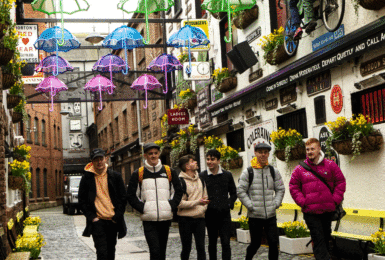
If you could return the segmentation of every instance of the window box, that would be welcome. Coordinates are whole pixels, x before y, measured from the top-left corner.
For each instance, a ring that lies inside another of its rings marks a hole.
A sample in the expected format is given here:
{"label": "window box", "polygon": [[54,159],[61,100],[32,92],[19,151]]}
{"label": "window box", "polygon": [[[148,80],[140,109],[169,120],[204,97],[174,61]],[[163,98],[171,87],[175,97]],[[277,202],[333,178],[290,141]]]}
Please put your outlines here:
{"label": "window box", "polygon": [[[380,134],[374,134],[376,135],[362,136],[361,135],[360,139],[361,144],[360,153],[370,152],[375,151],[380,149],[384,141],[383,138],[384,137]],[[340,154],[345,155],[349,155],[353,154],[352,142],[351,138],[346,140],[342,140],[334,141],[332,143],[333,148]]]}
{"label": "window box", "polygon": [[310,242],[311,238],[310,237],[300,238],[289,238],[285,236],[279,236],[280,251],[285,253],[292,254],[303,254],[312,253],[313,251],[311,244],[307,247],[305,246]]}
{"label": "window box", "polygon": [[221,83],[216,85],[216,89],[220,92],[223,93],[229,92],[228,91],[232,90],[237,87],[237,77],[227,77],[222,80]]}
{"label": "window box", "polygon": [[251,243],[251,241],[250,230],[245,230],[240,228],[236,230],[237,236],[237,241],[243,243],[247,243],[247,244]]}
{"label": "window box", "polygon": [[359,5],[360,5],[364,8],[370,10],[379,10],[385,7],[385,0],[359,0]]}
{"label": "window box", "polygon": [[385,260],[385,256],[383,256],[376,254],[368,254],[368,260]]}
{"label": "window box", "polygon": [[283,44],[278,47],[278,48],[268,52],[266,55],[266,62],[270,64],[271,65],[277,65],[289,59],[290,57],[287,53]]}
{"label": "window box", "polygon": [[240,12],[240,14],[236,16],[232,19],[234,26],[239,29],[244,29],[251,25],[252,23],[258,19],[258,7],[256,4],[253,8]]}

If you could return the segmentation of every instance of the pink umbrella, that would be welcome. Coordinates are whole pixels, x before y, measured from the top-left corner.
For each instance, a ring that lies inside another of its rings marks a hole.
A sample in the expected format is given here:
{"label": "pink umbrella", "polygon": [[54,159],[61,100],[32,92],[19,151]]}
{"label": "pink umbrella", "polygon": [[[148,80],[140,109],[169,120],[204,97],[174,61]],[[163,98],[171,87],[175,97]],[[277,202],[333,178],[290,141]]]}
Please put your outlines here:
{"label": "pink umbrella", "polygon": [[58,93],[65,90],[68,90],[67,86],[61,81],[55,77],[53,76],[49,76],[51,77],[46,78],[37,86],[35,90],[38,91],[46,93],[46,92],[50,92],[51,100],[51,109],[48,111],[53,112],[54,108],[53,107],[53,97]]}
{"label": "pink umbrella", "polygon": [[147,109],[147,91],[150,90],[157,88],[161,88],[162,86],[159,82],[154,76],[146,74],[144,74],[135,80],[131,86],[132,89],[139,90],[145,90],[145,95],[146,103],[144,107],[144,109]]}
{"label": "pink umbrella", "polygon": [[111,95],[116,87],[113,85],[112,81],[100,75],[98,75],[96,76],[87,82],[84,88],[85,90],[89,90],[90,91],[95,92],[99,91],[100,95],[100,104],[98,108],[100,110],[102,110],[103,106],[102,105],[102,91],[106,91]]}

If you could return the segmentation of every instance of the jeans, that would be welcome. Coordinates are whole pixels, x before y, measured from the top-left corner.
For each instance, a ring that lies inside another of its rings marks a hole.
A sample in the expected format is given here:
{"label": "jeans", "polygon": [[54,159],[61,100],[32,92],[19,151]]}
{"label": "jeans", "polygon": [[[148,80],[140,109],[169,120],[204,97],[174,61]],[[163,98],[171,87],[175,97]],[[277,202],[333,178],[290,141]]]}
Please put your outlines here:
{"label": "jeans", "polygon": [[96,247],[97,260],[115,260],[115,248],[117,241],[117,225],[110,220],[106,220],[100,219],[97,221],[92,223],[92,236],[94,243],[95,249]]}
{"label": "jeans", "polygon": [[171,226],[171,221],[143,221],[143,225],[145,237],[150,251],[150,260],[166,260],[166,250],[169,232],[170,224]]}
{"label": "jeans", "polygon": [[231,222],[230,211],[219,211],[207,209],[205,216],[206,225],[208,233],[209,243],[208,249],[209,251],[209,260],[217,260],[217,243],[218,233],[221,240],[222,250],[222,260],[231,260],[230,235],[230,230]]}
{"label": "jeans", "polygon": [[331,218],[333,214],[332,212],[328,212],[321,214],[314,214],[304,213],[304,219],[310,231],[310,233],[313,243],[314,243],[313,250],[316,260],[330,260],[330,253],[329,255],[330,248],[330,244],[329,244],[331,237]]}
{"label": "jeans", "polygon": [[266,234],[269,247],[269,260],[278,260],[279,253],[278,248],[279,239],[278,234],[277,221],[276,217],[274,217],[267,219],[249,218],[249,226],[251,238],[251,244],[247,247],[246,260],[251,260],[258,250],[260,248],[262,236],[262,230],[264,229]]}
{"label": "jeans", "polygon": [[183,217],[179,216],[179,231],[182,245],[181,260],[188,260],[191,252],[192,236],[194,234],[197,252],[197,260],[206,260],[205,245],[205,218],[199,218]]}

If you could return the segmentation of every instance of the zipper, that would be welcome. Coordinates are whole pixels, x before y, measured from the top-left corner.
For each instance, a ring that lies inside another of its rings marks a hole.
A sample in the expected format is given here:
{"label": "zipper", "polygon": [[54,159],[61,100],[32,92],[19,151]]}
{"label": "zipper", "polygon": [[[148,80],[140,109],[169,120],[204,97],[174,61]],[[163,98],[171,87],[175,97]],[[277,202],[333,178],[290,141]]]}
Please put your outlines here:
{"label": "zipper", "polygon": [[263,193],[264,208],[265,212],[265,218],[267,219],[266,203],[265,198],[265,190],[263,174],[263,168],[262,170],[262,179]]}
{"label": "zipper", "polygon": [[266,176],[267,188],[268,190],[268,176]]}
{"label": "zipper", "polygon": [[157,221],[159,221],[159,210],[158,201],[159,197],[158,199],[157,188],[157,178],[154,179],[155,183],[156,198],[157,212]]}

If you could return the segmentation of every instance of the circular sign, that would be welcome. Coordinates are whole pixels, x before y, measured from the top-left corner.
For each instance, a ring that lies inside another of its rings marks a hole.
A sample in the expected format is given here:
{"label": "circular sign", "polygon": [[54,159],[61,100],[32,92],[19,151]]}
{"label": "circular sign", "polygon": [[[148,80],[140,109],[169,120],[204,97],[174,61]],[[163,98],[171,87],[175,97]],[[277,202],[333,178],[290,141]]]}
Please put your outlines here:
{"label": "circular sign", "polygon": [[330,95],[331,104],[333,111],[337,114],[339,114],[341,112],[343,105],[343,97],[341,87],[338,85],[334,85],[331,91],[331,97]]}

